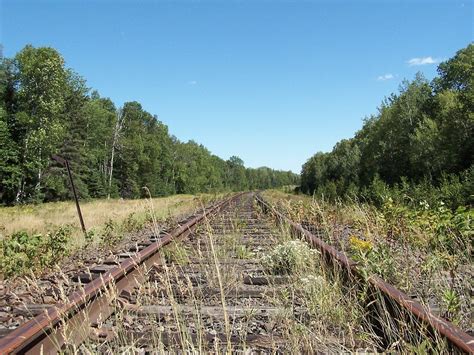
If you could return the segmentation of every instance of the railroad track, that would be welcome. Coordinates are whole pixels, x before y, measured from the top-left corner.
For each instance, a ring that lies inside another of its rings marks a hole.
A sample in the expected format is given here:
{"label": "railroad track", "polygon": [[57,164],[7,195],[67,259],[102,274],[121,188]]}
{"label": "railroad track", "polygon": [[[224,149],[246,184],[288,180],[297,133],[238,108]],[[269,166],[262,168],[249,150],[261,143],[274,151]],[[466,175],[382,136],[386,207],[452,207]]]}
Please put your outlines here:
{"label": "railroad track", "polygon": [[[356,264],[309,232],[286,218],[261,198],[252,193],[237,195],[208,207],[182,221],[179,227],[138,241],[130,249],[74,275],[69,297],[54,305],[26,304],[23,319],[27,322],[0,338],[0,353],[55,353],[59,351],[108,353],[157,351],[184,352],[237,352],[254,351],[266,353],[284,353],[290,351],[353,351],[370,346],[363,343],[349,342],[341,332],[332,332],[327,339],[317,339],[311,334],[298,338],[289,333],[287,325],[290,318],[294,325],[292,332],[310,323],[310,311],[287,275],[269,275],[259,262],[259,256],[271,250],[286,237],[280,228],[276,228],[275,221],[284,222],[294,234],[302,237],[320,252],[326,263],[346,274],[348,282],[364,283],[358,273]],[[417,330],[420,326],[433,336],[444,338],[452,351],[474,352],[473,339],[449,323],[432,315],[420,305],[379,278],[371,278],[369,282],[375,296],[367,308],[379,301],[389,305],[390,317],[409,317]],[[373,326],[382,339],[387,336],[379,323]],[[282,299],[291,300],[290,304],[285,304]]]}

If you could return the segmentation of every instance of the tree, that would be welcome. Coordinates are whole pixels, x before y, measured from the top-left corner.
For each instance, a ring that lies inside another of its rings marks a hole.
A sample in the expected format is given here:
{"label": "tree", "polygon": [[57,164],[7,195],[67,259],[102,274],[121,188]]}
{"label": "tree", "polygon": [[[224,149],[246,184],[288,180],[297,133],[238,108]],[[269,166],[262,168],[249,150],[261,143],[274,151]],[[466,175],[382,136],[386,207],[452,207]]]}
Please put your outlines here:
{"label": "tree", "polygon": [[[85,106],[88,99],[88,89],[84,79],[70,69],[66,69],[66,83],[64,95],[64,107],[60,122],[63,132],[63,136],[61,144],[53,153],[58,154],[68,160],[73,174],[76,191],[81,198],[89,198],[89,191],[86,180],[89,174],[87,158],[88,152],[86,146],[88,121],[84,111]],[[54,201],[73,198],[64,166],[56,162],[49,160],[48,165],[44,172],[44,176],[41,191],[45,201]]]}
{"label": "tree", "polygon": [[252,187],[264,188],[298,180],[297,176],[287,172],[277,172],[269,168],[246,169],[241,158],[233,157],[226,161],[214,155],[203,146],[193,141],[184,143],[169,134],[168,127],[159,121],[158,117],[146,112],[138,102],[127,102],[118,110],[110,99],[102,98],[97,91],[90,92],[85,80],[71,69],[65,67],[64,60],[58,52],[48,47],[35,48],[27,45],[13,60],[0,57],[0,182],[0,201],[7,204],[34,201],[51,201],[71,198],[64,167],[50,160],[51,154],[59,154],[69,160],[73,172],[76,188],[81,198],[115,197],[132,198],[167,195],[173,193],[192,193],[248,189],[250,180]]}
{"label": "tree", "polygon": [[16,137],[20,152],[20,166],[22,177],[18,185],[16,201],[32,198],[40,198],[40,191],[44,168],[48,165],[51,154],[56,151],[64,136],[64,131],[62,122],[65,105],[65,96],[67,84],[67,75],[64,65],[64,60],[57,51],[49,47],[35,48],[31,46],[27,46],[15,56],[15,62],[17,69],[16,78],[18,111],[15,116],[15,124],[19,129],[20,135]]}
{"label": "tree", "polygon": [[112,190],[112,181],[114,164],[115,152],[118,148],[119,142],[125,119],[125,115],[123,109],[119,108],[116,112],[115,117],[115,123],[112,138],[110,157],[110,163],[108,173],[108,187],[107,198],[110,199],[110,195]]}
{"label": "tree", "polygon": [[0,146],[0,200],[12,201],[15,195],[15,190],[21,177],[21,172],[18,165],[18,149],[10,134],[6,120],[6,111],[0,106],[0,142],[3,142]]}
{"label": "tree", "polygon": [[117,189],[110,179],[111,157],[111,151],[114,144],[113,140],[115,136],[113,131],[116,127],[117,110],[111,100],[106,98],[101,98],[97,92],[93,92],[90,98],[84,105],[83,112],[85,123],[82,128],[85,135],[85,139],[83,149],[85,153],[83,167],[87,170],[84,174],[84,178],[87,185],[90,197],[105,197],[115,193]]}
{"label": "tree", "polygon": [[474,148],[474,45],[470,43],[467,47],[458,51],[454,57],[440,64],[438,68],[439,77],[433,80],[433,84],[436,94],[435,106],[436,110],[436,121],[439,132],[438,148],[441,150],[440,154],[447,171],[455,173],[468,169],[473,163]]}
{"label": "tree", "polygon": [[[474,72],[473,67],[474,45],[470,44],[465,48],[457,52],[453,58],[441,64],[438,69],[439,76],[430,83],[419,73],[413,81],[403,81],[398,94],[393,94],[382,102],[376,114],[365,120],[362,129],[358,131],[353,139],[338,141],[331,153],[317,153],[303,165],[301,176],[301,190],[308,193],[323,193],[342,196],[376,186],[391,186],[424,183],[436,185],[445,184],[447,174],[456,174],[453,179],[466,181],[468,187],[472,171],[474,152]],[[470,198],[467,192],[466,201]]]}
{"label": "tree", "polygon": [[241,191],[247,189],[248,186],[245,173],[245,169],[243,160],[236,156],[231,156],[227,162],[227,172],[226,176],[228,184],[229,184],[231,189]]}

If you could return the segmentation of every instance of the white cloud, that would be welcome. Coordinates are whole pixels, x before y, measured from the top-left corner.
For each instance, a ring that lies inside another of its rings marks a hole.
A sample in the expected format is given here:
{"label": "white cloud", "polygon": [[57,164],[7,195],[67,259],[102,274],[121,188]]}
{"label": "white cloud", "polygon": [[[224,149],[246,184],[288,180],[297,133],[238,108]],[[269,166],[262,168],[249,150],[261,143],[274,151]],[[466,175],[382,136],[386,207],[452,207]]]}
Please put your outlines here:
{"label": "white cloud", "polygon": [[379,81],[383,81],[390,80],[394,78],[394,75],[390,73],[386,74],[385,74],[377,77],[378,82]]}
{"label": "white cloud", "polygon": [[197,83],[197,81],[193,80],[190,81],[189,80],[187,84],[190,85],[196,85]]}
{"label": "white cloud", "polygon": [[422,65],[435,64],[440,62],[440,60],[436,58],[433,58],[430,56],[427,57],[413,58],[407,61],[408,65],[411,66],[418,66]]}

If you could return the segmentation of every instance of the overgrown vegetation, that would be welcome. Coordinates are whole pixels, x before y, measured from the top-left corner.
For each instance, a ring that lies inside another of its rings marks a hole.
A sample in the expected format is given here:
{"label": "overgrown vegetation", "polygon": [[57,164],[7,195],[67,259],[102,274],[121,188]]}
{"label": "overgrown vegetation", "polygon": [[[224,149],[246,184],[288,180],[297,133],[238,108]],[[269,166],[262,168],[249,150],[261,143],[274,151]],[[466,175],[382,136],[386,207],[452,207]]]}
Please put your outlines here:
{"label": "overgrown vegetation", "polygon": [[[309,248],[308,244],[293,238],[284,224],[272,229],[268,239],[273,242],[262,247],[252,243],[260,240],[260,235],[255,233],[253,242],[246,233],[250,225],[236,218],[230,223],[222,223],[232,215],[218,217],[215,226],[217,231],[226,226],[226,230],[215,235],[210,224],[201,226],[193,243],[177,241],[163,248],[163,263],[150,269],[142,268],[144,282],[133,289],[130,302],[123,298],[118,302],[119,293],[113,287],[106,292],[115,311],[109,319],[99,324],[99,328],[113,329],[113,335],[102,338],[91,337],[75,351],[96,352],[137,352],[141,351],[162,352],[205,352],[228,353],[258,348],[251,340],[246,344],[246,334],[271,335],[272,341],[264,345],[276,352],[307,353],[322,351],[330,353],[392,351],[412,353],[422,351],[437,353],[446,352],[444,341],[437,339],[421,342],[418,333],[409,333],[407,337],[399,336],[408,326],[401,322],[393,328],[394,340],[382,345],[380,338],[370,326],[366,298],[360,287],[350,287],[333,268],[319,258],[319,253]],[[236,299],[236,291],[242,288],[242,276],[249,272],[249,267],[238,262],[228,263],[233,259],[243,259],[238,255],[245,255],[251,265],[263,266],[252,271],[268,279],[270,284],[258,297],[243,297]],[[295,213],[305,220],[312,215],[314,219],[330,221],[332,216],[324,206],[311,205],[309,198],[272,192],[266,195],[289,198],[288,213]],[[446,291],[443,296],[447,311],[459,315],[463,303],[456,291]],[[349,243],[354,252],[376,250],[372,241],[351,235]],[[155,313],[144,315],[133,311],[143,306],[169,306],[169,315],[159,316]],[[239,336],[243,341],[234,344],[222,342],[208,343],[209,335],[221,334]],[[176,344],[164,345],[170,331],[177,335]],[[67,340],[74,332],[91,331],[89,327],[65,331]],[[133,329],[142,329],[143,341],[138,343]],[[233,306],[246,311],[244,315],[232,314]],[[214,315],[207,315],[201,310],[212,305]],[[268,313],[258,311],[262,303],[270,307]],[[191,257],[193,261],[189,274],[184,272],[191,265],[186,265]],[[257,211],[255,217],[266,220],[264,215]],[[272,283],[281,278],[285,284]],[[382,323],[387,329],[391,324]]]}
{"label": "overgrown vegetation", "polygon": [[317,153],[303,165],[301,178],[301,191],[330,199],[343,198],[360,198],[381,205],[384,197],[391,197],[394,201],[415,205],[425,200],[432,206],[442,202],[454,209],[461,205],[472,205],[474,196],[474,122],[473,118],[474,98],[474,45],[470,43],[467,47],[458,51],[454,57],[438,66],[438,76],[429,82],[419,73],[413,81],[403,81],[399,94],[393,94],[382,103],[377,114],[365,119],[362,129],[353,138],[339,141],[330,153]]}
{"label": "overgrown vegetation", "polygon": [[[151,220],[150,208],[156,209],[156,214],[160,220],[173,216],[175,212],[180,213],[187,213],[221,195],[177,195],[163,198],[128,200],[117,199],[88,201],[80,203],[87,230],[94,234],[94,229],[99,229],[111,219],[120,224],[125,223],[126,218],[130,219],[128,229],[133,230],[138,226],[129,225],[135,223],[142,224],[144,220]],[[76,208],[74,202],[55,202],[36,205],[31,204],[8,207],[0,207],[0,238],[14,233],[23,230],[31,234],[46,234],[57,229],[65,224],[71,225],[73,239],[82,241],[83,235],[79,226]]]}
{"label": "overgrown vegetation", "polygon": [[[115,336],[111,340],[98,342],[88,341],[80,348],[94,352],[150,351],[154,352],[225,353],[263,351],[286,352],[291,353],[338,352],[360,350],[372,352],[376,350],[376,334],[366,333],[362,327],[365,320],[364,310],[352,293],[346,293],[339,280],[327,278],[319,262],[318,254],[301,241],[292,239],[285,228],[272,230],[271,239],[276,246],[256,246],[243,233],[248,226],[240,219],[228,215],[219,217],[216,224],[220,233],[214,234],[211,224],[200,227],[195,244],[178,242],[167,245],[163,251],[164,262],[161,269],[147,274],[153,277],[136,291],[136,305],[168,305],[171,313],[165,317],[154,314],[135,316],[119,305],[108,324],[113,324]],[[271,278],[285,275],[284,285],[261,288],[262,294],[256,298],[239,296],[233,293],[248,286],[242,285],[242,276],[249,271],[247,266],[228,262],[233,259],[249,259],[250,265],[258,265],[262,262],[269,273],[263,276]],[[136,342],[131,330],[144,324],[147,333],[146,344]],[[188,256],[193,258],[192,272],[186,274],[182,263]],[[268,342],[256,343],[247,339],[248,335],[268,336]],[[164,340],[171,330],[177,334],[176,343],[171,343]],[[221,339],[209,342],[209,335],[227,335],[227,342]],[[211,305],[214,313],[210,316],[203,310]],[[232,311],[233,307],[245,310],[244,315]],[[230,217],[233,223],[221,223]],[[259,309],[263,304],[267,310],[263,312]],[[216,295],[204,291],[216,290]],[[230,340],[231,335],[241,341]],[[255,242],[260,238],[256,233]],[[221,232],[221,226],[227,227]]]}
{"label": "overgrown vegetation", "polygon": [[474,123],[473,118],[474,88],[474,45],[470,44],[465,48],[459,50],[454,57],[440,64],[437,76],[430,83],[419,73],[412,82],[404,81],[398,94],[394,94],[384,101],[375,115],[365,120],[362,129],[352,138],[338,142],[330,153],[317,153],[303,165],[301,180],[301,190],[314,198],[290,196],[287,203],[280,203],[280,207],[294,219],[308,227],[321,232],[320,236],[358,261],[361,272],[367,277],[377,274],[406,292],[419,298],[426,306],[464,328],[470,327],[470,279],[472,275],[474,178]]}
{"label": "overgrown vegetation", "polygon": [[[297,239],[289,240],[288,226],[280,224],[279,244],[264,254],[261,260],[262,264],[270,275],[289,275],[289,283],[280,294],[274,295],[273,302],[289,309],[304,309],[304,313],[297,315],[286,314],[278,320],[288,333],[286,337],[289,348],[296,352],[312,353],[323,348],[325,352],[336,353],[353,351],[370,353],[378,351],[415,352],[419,349],[437,353],[446,351],[446,345],[443,339],[435,337],[425,341],[429,333],[423,325],[414,320],[399,318],[397,327],[387,315],[393,305],[386,304],[384,298],[377,294],[369,296],[366,286],[349,281],[338,268],[323,261],[319,253],[310,248],[308,244]],[[351,237],[352,246],[367,257],[369,252],[378,253],[371,243]],[[384,331],[384,337],[374,329],[370,319],[377,319]],[[373,259],[373,266],[379,267],[380,263]],[[373,307],[376,301],[377,306]]]}
{"label": "overgrown vegetation", "polygon": [[266,268],[267,271],[273,274],[282,275],[300,273],[309,269],[314,269],[314,262],[318,252],[309,248],[307,244],[298,240],[291,240],[277,246],[269,253],[264,255],[261,260],[262,265]]}
{"label": "overgrown vegetation", "polygon": [[37,234],[31,235],[26,232],[22,231],[5,238],[0,241],[0,273],[8,277],[9,276],[33,272],[39,269],[53,266],[64,257],[68,254],[69,250],[68,246],[71,233],[70,227],[64,226],[55,231],[45,235]]}
{"label": "overgrown vegetation", "polygon": [[189,260],[188,251],[185,249],[182,241],[175,241],[167,247],[163,249],[162,254],[165,261],[168,264],[174,263],[178,265],[186,265]]}
{"label": "overgrown vegetation", "polygon": [[[45,271],[46,269],[54,266],[71,253],[78,245],[77,241],[73,240],[71,237],[73,229],[72,226],[61,226],[56,231],[47,233],[46,235],[38,234],[30,234],[25,231],[20,231],[5,237],[0,240],[0,274],[7,277]],[[88,232],[82,245],[84,247],[97,244],[101,247],[111,248],[120,243],[126,234],[136,232],[145,227],[151,221],[136,216],[132,213],[124,220],[120,223],[115,222],[113,219],[109,219],[102,227],[93,229]]]}
{"label": "overgrown vegetation", "polygon": [[[168,223],[177,215],[191,212],[215,197],[214,196],[178,196],[155,199],[127,201],[112,200],[106,201],[96,201],[83,204],[83,210],[89,232],[84,236],[77,222],[77,218],[73,204],[59,203],[44,204],[39,207],[30,205],[0,208],[0,276],[8,277],[32,273],[41,273],[61,262],[66,257],[81,248],[98,246],[107,250],[112,249],[121,243],[125,236],[136,233],[148,226],[162,225]],[[7,220],[11,221],[14,217],[20,219],[9,225],[4,224]],[[61,225],[55,224],[58,220],[64,222],[71,222]]]}
{"label": "overgrown vegetation", "polygon": [[226,161],[212,154],[203,146],[193,141],[183,143],[169,133],[168,128],[153,115],[145,111],[139,102],[127,102],[119,109],[112,101],[87,87],[85,80],[65,65],[64,59],[55,49],[47,47],[35,48],[28,44],[13,58],[0,58],[0,176],[0,204],[13,204],[71,199],[65,168],[51,160],[51,154],[58,154],[69,160],[73,171],[76,187],[81,198],[94,198],[113,197],[132,198],[169,195],[176,193],[190,193],[253,189],[260,189],[297,183],[297,176],[291,172],[277,171],[264,167],[256,169],[245,168],[242,160],[235,156]]}
{"label": "overgrown vegetation", "polygon": [[472,264],[474,217],[472,209],[461,207],[454,211],[441,204],[432,206],[425,202],[415,207],[397,203],[389,198],[385,200],[381,207],[377,207],[372,204],[345,200],[322,200],[300,195],[291,195],[276,191],[264,193],[269,199],[294,220],[304,225],[332,245],[345,252],[353,259],[359,262],[359,269],[367,278],[373,275],[378,275],[407,293],[416,296],[423,303],[439,314],[463,327],[469,327],[470,311],[470,276],[473,271]]}

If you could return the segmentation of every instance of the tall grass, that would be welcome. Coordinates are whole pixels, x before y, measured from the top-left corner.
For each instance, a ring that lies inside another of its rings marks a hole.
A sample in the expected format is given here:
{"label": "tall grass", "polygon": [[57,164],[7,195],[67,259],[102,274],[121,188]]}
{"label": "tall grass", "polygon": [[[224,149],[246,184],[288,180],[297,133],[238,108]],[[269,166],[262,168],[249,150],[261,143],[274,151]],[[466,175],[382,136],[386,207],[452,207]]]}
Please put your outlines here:
{"label": "tall grass", "polygon": [[[64,225],[75,225],[74,237],[80,237],[81,233],[79,222],[74,202],[52,202],[35,205],[20,205],[12,207],[0,207],[0,237],[12,234],[21,230],[33,234],[45,234]],[[161,198],[134,200],[112,199],[95,200],[87,202],[81,202],[81,208],[87,229],[93,229],[101,226],[111,219],[120,222],[127,218],[130,214],[141,215],[146,215],[151,203],[158,219],[165,217],[172,211],[180,210],[182,214],[197,206],[199,199],[192,195],[176,195]]]}
{"label": "tall grass", "polygon": [[[80,229],[74,204],[64,202],[0,208],[0,277],[7,277],[32,272],[42,272],[58,263],[66,256],[73,254],[85,247],[94,246],[104,250],[112,250],[123,240],[125,236],[134,234],[148,227],[162,226],[178,216],[191,213],[204,201],[216,198],[212,195],[193,196],[189,195],[179,195],[170,197],[139,200],[101,200],[83,203],[82,209],[88,233],[84,235]],[[159,234],[159,230],[155,230],[154,234]]]}
{"label": "tall grass", "polygon": [[379,207],[357,201],[329,201],[302,195],[291,195],[276,191],[267,191],[264,195],[292,219],[307,226],[325,232],[320,235],[326,241],[346,253],[360,264],[360,269],[367,277],[376,274],[422,302],[436,314],[456,324],[465,329],[469,329],[471,316],[470,277],[474,271],[474,267],[471,261],[472,253],[472,232],[474,228],[473,211],[461,208],[454,211],[447,208],[443,204],[431,206],[427,202],[417,207],[404,205],[388,199]]}
{"label": "tall grass", "polygon": [[[246,308],[246,315],[240,318],[229,312],[229,305],[235,304],[232,295],[242,282],[242,269],[235,265],[227,266],[221,261],[231,259],[240,260],[236,254],[236,247],[247,223],[236,215],[228,214],[206,221],[191,237],[195,244],[177,240],[162,249],[160,263],[147,270],[141,269],[140,283],[131,292],[135,299],[132,303],[120,298],[113,285],[105,292],[115,310],[112,316],[99,322],[96,331],[111,334],[108,339],[91,338],[73,350],[85,353],[139,353],[145,351],[156,353],[206,353],[227,354],[242,351],[252,352],[262,348],[246,340],[248,335],[255,331],[255,315],[259,304],[270,305],[279,311],[269,314],[265,326],[269,339],[263,348],[271,352],[300,353],[312,353],[371,352],[383,350],[408,352],[441,351],[445,350],[442,340],[437,339],[433,342],[426,342],[426,337],[419,338],[416,334],[410,334],[408,322],[395,324],[390,315],[392,306],[379,295],[359,286],[348,286],[343,273],[321,260],[318,253],[310,250],[306,244],[295,240],[286,224],[273,225],[269,239],[275,243],[271,246],[248,248],[253,253],[245,259],[256,263],[270,282],[270,286],[263,290],[262,298],[241,304]],[[153,313],[143,316],[138,309],[155,306],[168,306],[170,311],[167,317],[158,317]],[[211,304],[221,307],[223,318],[210,318],[202,313],[202,309]],[[211,345],[208,341],[209,335],[225,333],[225,343],[215,342]],[[191,266],[200,271],[206,282],[192,280],[190,274]],[[388,340],[383,340],[374,325],[374,321],[390,333]],[[213,228],[216,222],[227,226],[223,234],[216,232]],[[272,219],[257,210],[259,218],[272,225]],[[288,281],[282,286],[274,281],[282,274]],[[164,346],[170,333],[176,335],[171,345]],[[240,335],[240,343],[230,343],[232,335]],[[218,290],[214,298],[208,293],[212,289]],[[377,307],[377,313],[371,313],[371,307]],[[71,339],[72,334],[65,332],[66,339]],[[370,314],[376,314],[376,320]]]}

